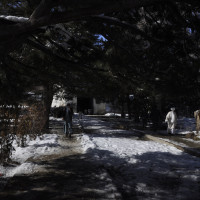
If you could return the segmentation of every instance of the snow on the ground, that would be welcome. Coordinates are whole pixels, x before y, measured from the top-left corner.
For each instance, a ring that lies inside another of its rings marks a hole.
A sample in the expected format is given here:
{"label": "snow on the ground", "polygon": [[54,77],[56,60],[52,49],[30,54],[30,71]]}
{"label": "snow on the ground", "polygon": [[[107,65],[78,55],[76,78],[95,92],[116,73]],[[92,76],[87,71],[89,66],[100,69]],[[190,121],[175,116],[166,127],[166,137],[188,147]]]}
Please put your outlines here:
{"label": "snow on the ground", "polygon": [[[176,155],[179,155],[183,153],[179,150],[173,147],[166,145],[161,144],[151,141],[147,141],[139,140],[136,136],[138,135],[133,132],[122,130],[118,130],[110,128],[106,125],[109,123],[101,121],[97,119],[91,119],[87,120],[87,119],[83,121],[83,125],[86,130],[88,129],[92,130],[96,133],[94,134],[84,135],[81,137],[81,141],[83,148],[85,152],[90,151],[93,149],[103,150],[104,151],[108,151],[118,158],[123,158],[126,162],[131,163],[137,162],[137,160],[133,157],[149,152],[171,152]],[[122,136],[125,135],[125,138]],[[97,155],[100,156],[102,155]]]}
{"label": "snow on the ground", "polygon": [[13,148],[14,146],[15,150],[12,155],[12,160],[17,162],[21,164],[20,165],[16,167],[6,167],[0,166],[0,173],[3,174],[3,177],[11,177],[16,174],[25,174],[34,172],[39,170],[39,166],[35,164],[28,161],[26,161],[30,158],[38,158],[41,156],[47,155],[58,154],[62,148],[59,143],[57,134],[45,134],[40,136],[39,135],[36,139],[36,140],[29,140],[26,147],[19,147],[17,144],[16,139],[13,143]]}
{"label": "snow on the ground", "polygon": [[[121,117],[121,114],[119,113],[107,113],[103,116],[112,117]],[[124,115],[127,117],[130,115],[126,114]]]}
{"label": "snow on the ground", "polygon": [[[82,144],[85,152],[90,151],[90,153],[92,149],[96,149],[100,150],[97,155],[94,157],[98,157],[101,161],[107,158],[107,156],[104,157],[104,151],[108,151],[110,153],[109,154],[113,155],[113,159],[115,156],[117,162],[121,157],[123,162],[132,163],[136,163],[139,161],[136,157],[140,156],[148,152],[149,153],[154,152],[162,152],[169,153],[173,152],[174,155],[179,155],[183,153],[179,150],[173,147],[166,145],[159,144],[155,142],[151,141],[147,141],[133,140],[129,138],[123,138],[103,137],[99,136],[95,137],[84,135],[82,137]],[[119,165],[122,163],[115,163],[115,162],[114,158],[113,160],[107,160],[108,163],[111,164]],[[100,154],[99,153],[102,149],[102,155]]]}
{"label": "snow on the ground", "polygon": [[[177,120],[177,123],[175,131],[176,135],[177,134],[185,135],[192,132],[197,135],[196,132],[196,123],[194,118],[180,117],[182,118],[178,118]],[[162,133],[164,134],[168,131],[166,130],[159,130],[159,133]]]}
{"label": "snow on the ground", "polygon": [[19,174],[17,175],[22,174],[29,174],[39,171],[41,167],[38,165],[30,162],[27,162],[23,163],[17,167],[5,167],[7,168],[0,167],[0,169],[2,172],[4,178],[8,178],[13,177],[13,176]]}
{"label": "snow on the ground", "polygon": [[[131,194],[131,191],[136,191],[138,199],[171,199],[175,197],[177,199],[187,199],[190,197],[193,199],[197,199],[194,195],[199,196],[200,168],[200,159],[187,154],[176,148],[168,145],[150,141],[141,140],[134,131],[125,133],[126,131],[121,132],[121,130],[115,130],[110,127],[108,123],[97,119],[90,119],[84,118],[82,122],[85,129],[90,129],[90,134],[86,135],[82,135],[81,140],[82,146],[85,152],[85,154],[90,155],[93,162],[98,162],[99,164],[111,169],[117,170],[116,177],[118,186],[123,188],[123,190]],[[163,194],[170,194],[167,198],[163,198]],[[101,129],[97,128],[101,127]]]}
{"label": "snow on the ground", "polygon": [[112,117],[116,116],[121,117],[121,114],[117,113],[106,113],[105,116]]}
{"label": "snow on the ground", "polygon": [[45,134],[41,136],[36,138],[36,140],[29,141],[27,145],[27,147],[18,147],[15,141],[14,145],[15,150],[12,155],[12,160],[22,163],[31,157],[34,158],[38,157],[42,155],[46,155],[53,154],[57,152],[57,148],[61,146],[59,145],[58,140],[58,135],[54,134]]}
{"label": "snow on the ground", "polygon": [[[0,177],[11,177],[15,175],[16,174],[27,174],[35,172],[41,170],[41,166],[37,165],[29,160],[30,159],[37,159],[41,157],[41,156],[52,155],[57,155],[64,151],[65,147],[63,147],[63,142],[59,139],[59,135],[55,133],[51,133],[53,134],[44,134],[40,136],[39,136],[34,140],[27,137],[26,142],[26,146],[24,147],[19,147],[16,140],[13,141],[13,146],[15,150],[16,151],[13,151],[11,159],[16,162],[21,164],[15,167],[11,166],[4,167],[0,164]],[[55,121],[56,121],[62,124],[62,118],[58,118],[50,117],[50,120]],[[74,119],[74,124],[76,124],[78,119]]]}
{"label": "snow on the ground", "polygon": [[177,121],[177,125],[179,128],[179,133],[182,129],[182,132],[187,132],[185,133],[189,132],[194,131],[196,126],[196,123],[194,118],[190,118],[182,117],[183,118],[179,118]]}
{"label": "snow on the ground", "polygon": [[50,118],[49,116],[49,120],[59,121],[63,121],[63,119],[61,118],[56,118],[51,116]]}
{"label": "snow on the ground", "polygon": [[[185,135],[189,133],[193,133],[197,136],[196,137],[200,139],[200,133],[197,134],[196,129],[196,123],[195,118],[191,118],[181,117],[183,118],[179,118],[177,121],[177,125],[178,129],[176,129],[176,133],[179,134]],[[192,142],[199,143],[199,141],[196,141],[192,140]],[[189,139],[184,139],[187,140],[191,140]]]}
{"label": "snow on the ground", "polygon": [[[93,162],[105,167],[105,169],[110,169],[112,167],[116,170],[118,170],[115,176],[117,186],[122,187],[127,193],[133,190],[137,193],[139,199],[162,199],[164,193],[168,193],[169,187],[172,187],[171,192],[176,186],[176,199],[188,199],[190,193],[199,196],[200,170],[200,159],[187,154],[171,146],[141,139],[136,131],[130,131],[113,129],[111,123],[87,117],[85,117],[79,121],[88,134],[83,134],[79,136],[83,151],[90,157]],[[46,134],[33,141],[29,141],[27,147],[22,148],[15,146],[16,150],[13,154],[13,160],[21,163],[20,166],[13,168],[6,168],[0,167],[0,173],[7,177],[10,177],[18,173],[32,173],[38,170],[39,166],[26,160],[29,158],[38,158],[43,155],[59,153],[60,146],[57,134]],[[182,119],[183,124],[187,124],[186,119]],[[51,118],[51,120],[55,120],[55,118]],[[57,121],[61,121],[61,119],[57,119]],[[115,173],[115,171],[110,174]]]}

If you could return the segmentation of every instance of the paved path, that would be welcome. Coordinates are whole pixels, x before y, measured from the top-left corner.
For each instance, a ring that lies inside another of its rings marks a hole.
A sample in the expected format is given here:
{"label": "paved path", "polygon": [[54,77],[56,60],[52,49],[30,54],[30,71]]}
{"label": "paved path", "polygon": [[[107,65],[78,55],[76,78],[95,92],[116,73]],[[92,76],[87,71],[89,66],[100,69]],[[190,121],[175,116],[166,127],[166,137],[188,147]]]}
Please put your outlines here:
{"label": "paved path", "polygon": [[158,142],[167,144],[175,147],[185,152],[194,156],[200,157],[200,141],[197,141],[190,138],[186,138],[185,136],[180,135],[176,135],[168,136],[161,134],[145,134],[145,137],[148,139]]}
{"label": "paved path", "polygon": [[159,131],[159,130],[155,132],[148,130],[139,130],[142,128],[141,125],[136,124],[135,125],[133,121],[118,119],[113,118],[111,119],[107,119],[109,118],[102,117],[101,119],[105,121],[111,121],[113,126],[113,127],[124,130],[132,130],[138,133],[145,139],[152,140],[161,143],[167,144],[175,147],[185,152],[195,156],[200,157],[200,138],[195,136],[194,134],[179,134],[171,135],[167,134],[167,131]]}

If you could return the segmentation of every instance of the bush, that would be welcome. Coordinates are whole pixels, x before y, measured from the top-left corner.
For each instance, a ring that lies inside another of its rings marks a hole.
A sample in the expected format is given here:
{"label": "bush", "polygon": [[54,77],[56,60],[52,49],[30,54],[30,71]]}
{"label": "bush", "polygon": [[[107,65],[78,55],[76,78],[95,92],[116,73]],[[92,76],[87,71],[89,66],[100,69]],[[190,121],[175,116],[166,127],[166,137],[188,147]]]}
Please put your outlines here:
{"label": "bush", "polygon": [[0,107],[0,163],[6,162],[9,161],[12,154],[13,149],[12,144],[15,138],[18,144],[18,145],[22,147],[26,146],[27,136],[32,139],[34,139],[39,135],[41,134],[43,128],[45,123],[44,114],[45,110],[42,104],[32,104],[31,106],[24,108],[17,106],[6,106],[4,105]]}

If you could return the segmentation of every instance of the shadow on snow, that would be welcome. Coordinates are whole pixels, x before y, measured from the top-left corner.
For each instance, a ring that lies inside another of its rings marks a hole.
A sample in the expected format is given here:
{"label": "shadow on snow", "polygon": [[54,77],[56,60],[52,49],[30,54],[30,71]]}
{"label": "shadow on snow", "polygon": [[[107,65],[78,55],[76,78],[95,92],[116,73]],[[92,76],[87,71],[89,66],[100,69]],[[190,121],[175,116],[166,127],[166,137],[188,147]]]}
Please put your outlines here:
{"label": "shadow on snow", "polygon": [[[50,161],[41,162],[35,163],[37,164],[45,166],[49,173],[41,173],[30,175],[14,176],[9,182],[5,189],[4,193],[0,193],[0,198],[5,200],[18,199],[67,199],[79,199],[83,200],[94,199],[123,199],[127,200],[138,199],[193,199],[199,199],[200,183],[199,167],[200,159],[191,158],[187,154],[175,155],[169,153],[157,152],[150,152],[139,155],[133,156],[136,161],[132,163],[127,161],[126,159],[115,156],[112,152],[104,150],[90,149],[88,152],[82,155],[77,155],[69,156]],[[122,196],[117,195],[117,190],[121,195]]]}

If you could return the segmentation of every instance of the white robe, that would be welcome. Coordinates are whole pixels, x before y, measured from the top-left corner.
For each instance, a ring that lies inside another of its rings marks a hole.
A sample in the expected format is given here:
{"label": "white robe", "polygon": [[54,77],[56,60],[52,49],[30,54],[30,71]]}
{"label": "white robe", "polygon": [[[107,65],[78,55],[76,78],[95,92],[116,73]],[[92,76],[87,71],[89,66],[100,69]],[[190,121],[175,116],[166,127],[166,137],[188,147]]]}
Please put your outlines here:
{"label": "white robe", "polygon": [[166,116],[165,122],[169,123],[168,124],[168,129],[175,129],[175,128],[177,121],[177,116],[175,112],[173,111],[172,111],[168,112],[168,114]]}

